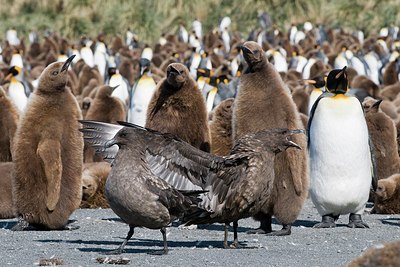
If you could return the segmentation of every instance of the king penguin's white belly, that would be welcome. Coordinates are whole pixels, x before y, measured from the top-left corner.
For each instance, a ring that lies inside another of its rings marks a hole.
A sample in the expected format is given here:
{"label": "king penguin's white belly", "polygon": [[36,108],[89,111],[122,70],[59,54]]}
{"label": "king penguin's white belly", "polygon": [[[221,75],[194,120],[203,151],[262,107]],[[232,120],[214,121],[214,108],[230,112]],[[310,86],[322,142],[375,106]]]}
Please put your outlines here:
{"label": "king penguin's white belly", "polygon": [[311,112],[311,110],[315,102],[322,93],[323,93],[322,90],[318,88],[314,88],[311,93],[309,99],[308,114],[312,113]]}
{"label": "king penguin's white belly", "polygon": [[128,102],[129,98],[129,93],[128,88],[126,83],[123,79],[122,75],[118,74],[114,74],[110,79],[109,82],[109,86],[113,87],[118,86],[112,93],[111,96],[117,97],[118,98],[125,104]]}
{"label": "king penguin's white belly", "polygon": [[23,113],[25,109],[28,99],[25,93],[25,90],[23,84],[19,82],[11,82],[9,87],[8,89],[8,93],[11,99],[21,113]]}
{"label": "king penguin's white belly", "polygon": [[142,77],[139,81],[131,100],[132,101],[132,105],[129,110],[128,115],[128,122],[130,122],[144,127],[146,120],[148,106],[151,99],[154,93],[156,86],[156,84],[152,77]]}
{"label": "king penguin's white belly", "polygon": [[340,95],[335,97],[326,97],[320,100],[316,109],[310,128],[310,147],[309,145],[311,184],[310,191],[312,200],[321,215],[333,214],[335,215],[351,213],[362,213],[368,199],[372,176],[371,161],[368,138],[368,131],[367,126],[361,106],[357,98]]}

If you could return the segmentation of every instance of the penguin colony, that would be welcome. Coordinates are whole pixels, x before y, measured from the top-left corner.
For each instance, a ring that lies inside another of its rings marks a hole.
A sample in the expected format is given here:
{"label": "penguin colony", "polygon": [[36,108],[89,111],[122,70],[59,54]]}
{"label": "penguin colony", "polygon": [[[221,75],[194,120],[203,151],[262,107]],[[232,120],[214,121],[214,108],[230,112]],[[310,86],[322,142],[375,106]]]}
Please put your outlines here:
{"label": "penguin colony", "polygon": [[[349,214],[349,227],[369,227],[362,217],[369,194],[375,203],[372,213],[400,213],[399,184],[399,125],[400,99],[398,30],[362,39],[351,32],[309,25],[302,30],[293,25],[288,35],[275,29],[271,23],[261,23],[246,40],[241,33],[230,31],[230,19],[224,18],[217,32],[203,33],[200,21],[196,20],[190,32],[181,24],[178,33],[164,34],[153,48],[143,42],[130,30],[126,37],[110,37],[100,34],[94,38],[83,36],[76,43],[53,32],[28,44],[22,39],[15,42],[15,37],[1,44],[0,71],[0,129],[1,193],[0,214],[2,218],[16,217],[19,221],[13,230],[23,230],[33,226],[42,229],[68,229],[68,217],[80,205],[85,208],[106,207],[112,203],[116,213],[125,218],[124,211],[111,191],[107,201],[103,193],[110,166],[102,161],[82,169],[84,163],[104,160],[99,155],[95,156],[83,149],[83,140],[78,119],[87,119],[112,123],[127,121],[164,133],[167,139],[184,140],[199,149],[221,156],[234,157],[238,140],[246,134],[255,137],[257,131],[279,127],[294,130],[308,128],[308,146],[303,135],[293,135],[293,139],[303,150],[290,149],[273,157],[275,167],[265,172],[270,182],[262,200],[251,205],[252,212],[229,216],[210,209],[210,203],[197,201],[199,195],[225,191],[192,179],[190,188],[185,188],[181,175],[167,175],[171,170],[153,160],[159,155],[146,153],[146,160],[153,159],[151,165],[159,176],[157,182],[172,192],[171,199],[158,191],[150,193],[163,196],[170,217],[157,226],[145,221],[144,226],[162,230],[174,217],[194,223],[232,222],[235,229],[240,218],[254,216],[262,222],[260,228],[252,231],[280,235],[291,233],[290,226],[296,219],[309,192],[322,221],[315,228],[334,227],[338,216]],[[271,216],[283,224],[282,231],[271,233]],[[191,212],[194,208],[205,216],[202,221]],[[136,225],[131,225],[126,243]],[[261,94],[265,102],[255,101]],[[193,166],[189,164],[181,167],[190,170]],[[308,155],[311,174],[308,178]],[[266,76],[256,74],[265,70]],[[236,233],[234,245],[238,246]],[[353,158],[359,159],[355,165]]]}

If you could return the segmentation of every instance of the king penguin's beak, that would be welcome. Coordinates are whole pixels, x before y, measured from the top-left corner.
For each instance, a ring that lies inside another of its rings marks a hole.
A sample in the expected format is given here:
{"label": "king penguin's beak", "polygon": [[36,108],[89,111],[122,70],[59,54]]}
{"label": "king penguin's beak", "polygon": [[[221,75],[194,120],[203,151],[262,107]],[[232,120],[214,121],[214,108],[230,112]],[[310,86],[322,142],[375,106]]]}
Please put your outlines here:
{"label": "king penguin's beak", "polygon": [[345,67],[337,74],[335,78],[338,79],[339,79],[339,77],[343,75],[343,74],[347,68],[347,66],[343,66]]}
{"label": "king penguin's beak", "polygon": [[120,86],[119,84],[113,87],[110,88],[112,88],[112,92],[113,91]]}
{"label": "king penguin's beak", "polygon": [[5,81],[9,82],[13,76],[13,75],[14,74],[10,73],[2,80]]}
{"label": "king penguin's beak", "polygon": [[316,81],[311,79],[307,79],[303,80],[303,81],[309,84],[314,84],[312,85],[316,84]]}
{"label": "king penguin's beak", "polygon": [[75,56],[76,55],[73,55],[69,57],[65,62],[61,69],[61,72],[65,71],[66,70],[67,70]]}

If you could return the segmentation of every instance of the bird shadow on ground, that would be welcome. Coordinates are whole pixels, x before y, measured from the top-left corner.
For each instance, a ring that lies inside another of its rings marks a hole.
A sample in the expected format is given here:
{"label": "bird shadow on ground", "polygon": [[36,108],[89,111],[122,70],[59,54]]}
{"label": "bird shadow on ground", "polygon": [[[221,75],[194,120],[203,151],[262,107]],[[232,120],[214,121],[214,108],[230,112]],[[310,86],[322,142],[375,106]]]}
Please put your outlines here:
{"label": "bird shadow on ground", "polygon": [[[78,228],[74,229],[59,229],[51,230],[43,228],[37,227],[30,225],[25,229],[22,231],[63,231],[74,230],[79,229],[79,226],[77,225]],[[0,229],[6,229],[10,230],[19,222],[15,221],[0,221]],[[66,226],[74,226],[74,223],[78,221],[76,220],[69,220]]]}
{"label": "bird shadow on ground", "polygon": [[[104,254],[120,246],[123,240],[122,237],[120,242],[116,241],[112,241],[84,240],[80,240],[82,239],[74,240],[48,239],[44,240],[37,240],[38,242],[49,243],[58,243],[62,242],[76,244],[93,245],[97,245],[102,246],[106,245],[114,248],[83,247],[77,249],[83,252],[96,252],[102,254]],[[161,240],[148,239],[136,238],[132,238],[128,243],[124,250],[127,253],[149,253],[153,252],[159,248],[162,249],[163,247],[163,241]],[[193,241],[168,241],[168,247],[171,248],[177,247],[198,248],[209,248],[218,249],[223,248],[223,241],[201,241],[195,240]],[[259,247],[253,247],[247,246],[245,241],[240,241],[241,249],[255,249]],[[141,246],[143,248],[136,248]],[[135,248],[129,248],[134,246]]]}
{"label": "bird shadow on ground", "polygon": [[17,221],[0,221],[0,228],[3,229],[11,229],[13,227],[17,224]]}
{"label": "bird shadow on ground", "polygon": [[[224,231],[224,225],[222,224],[200,224],[197,229],[207,230],[212,231]],[[240,227],[239,225],[238,230],[238,232],[245,232],[251,229],[252,228],[244,227]],[[230,232],[233,231],[233,228],[230,224],[228,228]],[[240,225],[240,220],[239,223]]]}
{"label": "bird shadow on ground", "polygon": [[[224,225],[222,224],[202,224],[198,225],[197,229],[202,229],[212,231],[224,231]],[[312,228],[315,224],[320,222],[321,221],[311,220],[296,220],[292,225],[292,226],[297,227],[304,226],[302,227]],[[238,226],[238,232],[247,232],[251,230],[255,228],[247,227],[242,227]],[[281,225],[276,219],[272,219],[272,224],[279,225]],[[229,231],[232,232],[233,230],[232,225],[229,225]],[[239,220],[239,224],[240,226],[240,222]],[[342,225],[345,226],[345,225],[346,224]]]}
{"label": "bird shadow on ground", "polygon": [[400,218],[389,218],[385,219],[379,219],[382,223],[383,224],[391,225],[396,226],[400,226]]}
{"label": "bird shadow on ground", "polygon": [[[319,221],[311,220],[296,220],[292,225],[292,226],[297,227],[303,226],[304,227],[311,228],[317,223],[319,223]],[[278,222],[273,220],[273,223],[278,224],[280,223]]]}

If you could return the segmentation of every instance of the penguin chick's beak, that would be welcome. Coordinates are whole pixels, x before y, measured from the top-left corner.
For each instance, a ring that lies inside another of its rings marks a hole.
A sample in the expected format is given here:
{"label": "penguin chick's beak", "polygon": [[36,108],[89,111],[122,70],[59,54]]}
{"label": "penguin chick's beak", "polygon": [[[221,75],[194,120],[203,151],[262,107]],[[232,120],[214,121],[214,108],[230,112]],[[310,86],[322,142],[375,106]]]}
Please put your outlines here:
{"label": "penguin chick's beak", "polygon": [[112,92],[113,91],[121,85],[119,84],[113,87],[110,88],[112,88]]}
{"label": "penguin chick's beak", "polygon": [[378,109],[380,105],[383,100],[382,99],[377,101],[372,105],[371,109],[372,108],[374,108]]}
{"label": "penguin chick's beak", "polygon": [[75,56],[76,55],[73,55],[69,57],[65,62],[61,69],[61,72],[65,71],[66,70],[67,70]]}
{"label": "penguin chick's beak", "polygon": [[252,53],[254,52],[245,46],[244,45],[240,46],[240,47],[243,52],[243,53],[250,54],[254,54]]}
{"label": "penguin chick's beak", "polygon": [[170,66],[169,67],[169,71],[168,69],[169,73],[173,73],[180,74],[180,71],[175,68],[176,67]]}

